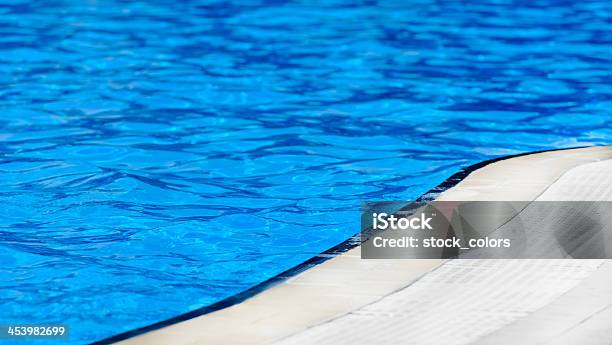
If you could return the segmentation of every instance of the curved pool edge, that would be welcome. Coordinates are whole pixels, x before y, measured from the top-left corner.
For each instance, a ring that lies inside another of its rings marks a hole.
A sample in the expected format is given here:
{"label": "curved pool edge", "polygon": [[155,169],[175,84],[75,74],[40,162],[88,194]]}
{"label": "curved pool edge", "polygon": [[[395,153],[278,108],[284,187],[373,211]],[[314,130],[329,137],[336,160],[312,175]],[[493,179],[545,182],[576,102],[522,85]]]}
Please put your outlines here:
{"label": "curved pool edge", "polygon": [[[98,341],[92,344],[106,344],[120,342],[126,344],[191,344],[195,338],[206,344],[228,343],[237,344],[266,344],[351,311],[361,306],[371,303],[400,288],[407,286],[438,266],[443,260],[421,260],[417,262],[402,260],[359,260],[359,240],[354,236],[305,262],[243,292],[206,307],[185,313],[173,318]],[[571,152],[596,156],[598,151],[609,153],[609,146],[594,146],[540,151],[500,157],[474,164],[459,171],[434,188],[421,196],[418,200],[432,200],[441,196],[448,198],[448,193],[473,173],[491,165],[519,158],[540,155],[567,155]],[[305,302],[302,297],[307,296],[312,300],[320,302],[321,292],[342,302],[333,307],[327,306],[321,309],[314,303]],[[247,322],[249,312],[245,308],[257,309],[252,315],[260,322]],[[288,310],[287,304],[298,300],[301,307],[294,308],[292,315]],[[259,329],[260,337],[244,331],[245,327]],[[261,324],[266,313],[277,321],[266,320],[268,327]],[[380,279],[373,282],[372,272],[382,272]],[[372,285],[364,291],[354,291],[364,284]],[[234,326],[230,324],[241,318],[245,323]],[[342,276],[339,282],[330,281],[334,276]],[[356,271],[350,280],[346,271]],[[350,295],[346,290],[349,286],[353,290]],[[236,328],[240,328],[241,334],[236,334]],[[405,276],[398,276],[398,272],[404,272]],[[223,328],[228,334],[219,331]],[[309,288],[318,285],[316,289]]]}
{"label": "curved pool edge", "polygon": [[[571,259],[484,259],[477,257],[463,260],[446,260],[436,269],[424,274],[422,278],[372,303],[274,342],[275,345],[344,345],[391,344],[510,345],[520,340],[524,345],[608,345],[612,335],[612,291],[608,288],[612,282],[612,260],[575,257]],[[501,162],[476,171],[455,187],[443,193],[437,200],[458,201],[612,201],[612,146],[597,148],[531,155]],[[547,231],[538,227],[541,219],[539,214],[523,213],[523,209],[517,209],[516,213],[536,236]],[[576,229],[576,224],[564,213],[556,214],[560,229]],[[580,215],[587,218],[599,215],[600,210],[593,209]],[[583,243],[592,241],[587,235]]]}

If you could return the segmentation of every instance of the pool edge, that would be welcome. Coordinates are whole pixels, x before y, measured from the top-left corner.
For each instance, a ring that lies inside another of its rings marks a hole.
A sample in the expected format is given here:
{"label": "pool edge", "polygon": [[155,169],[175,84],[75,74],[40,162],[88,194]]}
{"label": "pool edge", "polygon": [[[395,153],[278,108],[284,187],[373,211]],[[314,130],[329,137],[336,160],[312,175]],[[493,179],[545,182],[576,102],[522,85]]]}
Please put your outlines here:
{"label": "pool edge", "polygon": [[[259,294],[308,270],[359,246],[359,239],[354,235],[345,241],[304,262],[277,275],[255,286],[240,293],[222,300],[211,305],[188,312],[166,320],[115,335],[92,343],[93,344],[110,344],[130,339],[154,331],[218,311],[237,305]],[[494,163],[515,158],[552,152],[598,148],[603,146],[579,147],[565,148],[523,153],[493,158],[466,167],[453,174],[437,186],[420,196],[417,200],[433,200],[442,193],[456,186],[475,171]]]}

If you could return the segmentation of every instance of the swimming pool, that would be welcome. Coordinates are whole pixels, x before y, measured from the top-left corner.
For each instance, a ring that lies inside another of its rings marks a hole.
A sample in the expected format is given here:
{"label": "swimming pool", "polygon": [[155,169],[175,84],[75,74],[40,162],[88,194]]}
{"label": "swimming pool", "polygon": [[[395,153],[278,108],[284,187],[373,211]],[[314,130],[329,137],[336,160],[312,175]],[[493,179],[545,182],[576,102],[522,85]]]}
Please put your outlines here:
{"label": "swimming pool", "polygon": [[290,2],[128,1],[12,1],[0,3],[0,148],[1,206],[0,211],[0,324],[61,322],[70,325],[72,344],[95,341],[206,306],[251,287],[347,239],[358,230],[360,200],[411,200],[463,167],[493,157],[536,150],[611,143],[612,139],[611,8],[608,1],[488,1],[470,5],[455,1],[356,2],[352,1]]}

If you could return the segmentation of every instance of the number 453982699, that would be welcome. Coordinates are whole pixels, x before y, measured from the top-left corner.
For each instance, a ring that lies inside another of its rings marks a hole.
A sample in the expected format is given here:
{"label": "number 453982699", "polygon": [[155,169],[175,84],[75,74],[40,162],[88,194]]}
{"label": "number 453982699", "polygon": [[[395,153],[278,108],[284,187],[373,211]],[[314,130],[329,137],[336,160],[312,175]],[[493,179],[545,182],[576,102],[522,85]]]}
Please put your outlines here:
{"label": "number 453982699", "polygon": [[68,332],[68,328],[64,325],[0,325],[0,338],[30,338],[35,337],[54,338],[67,336]]}

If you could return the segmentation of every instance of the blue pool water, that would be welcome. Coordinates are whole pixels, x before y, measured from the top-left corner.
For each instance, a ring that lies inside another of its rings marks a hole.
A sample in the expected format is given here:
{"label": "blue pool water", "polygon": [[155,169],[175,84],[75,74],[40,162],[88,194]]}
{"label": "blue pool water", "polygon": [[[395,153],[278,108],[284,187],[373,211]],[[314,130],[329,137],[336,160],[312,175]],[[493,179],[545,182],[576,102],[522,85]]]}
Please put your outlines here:
{"label": "blue pool water", "polygon": [[536,150],[611,143],[612,139],[612,6],[608,0],[582,1],[448,1],[251,1],[226,3],[206,1],[55,1],[9,0],[0,2],[0,324],[58,322],[71,325],[71,344],[95,341],[205,306],[247,289],[339,243],[358,231],[358,209],[361,200],[411,199],[418,196],[463,167],[493,157]]}

